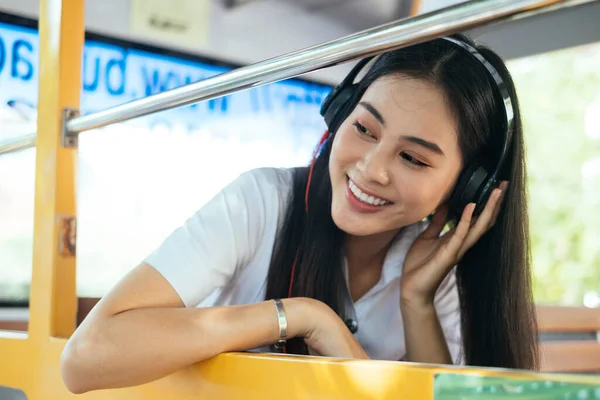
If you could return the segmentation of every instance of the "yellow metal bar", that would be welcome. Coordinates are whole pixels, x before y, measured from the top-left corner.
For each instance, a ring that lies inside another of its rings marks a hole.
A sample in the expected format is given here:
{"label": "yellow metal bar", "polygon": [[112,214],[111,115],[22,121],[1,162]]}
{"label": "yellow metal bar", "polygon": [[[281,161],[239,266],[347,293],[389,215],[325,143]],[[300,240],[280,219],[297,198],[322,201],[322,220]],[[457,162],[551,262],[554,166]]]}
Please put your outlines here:
{"label": "yellow metal bar", "polygon": [[30,387],[32,382],[31,377],[33,354],[33,349],[28,340],[26,334],[19,334],[0,331],[0,386],[5,386],[15,388],[19,388],[25,390]]}
{"label": "yellow metal bar", "polygon": [[[411,399],[425,400],[433,399],[434,382],[436,375],[446,373],[545,382],[545,381],[590,384],[600,387],[600,377],[594,376],[546,374],[536,374],[523,371],[451,367],[380,361],[345,360],[310,357],[232,353],[223,354],[154,382],[130,388],[92,392],[85,395],[86,399],[104,399],[119,400],[144,399],[148,400],[189,399],[313,399]],[[64,387],[59,374],[58,361],[65,343],[65,339],[52,339],[45,347],[46,357],[40,366],[45,373],[42,388],[45,398],[58,400],[74,398]],[[498,392],[494,398],[506,398]]]}
{"label": "yellow metal bar", "polygon": [[64,224],[64,218],[76,217],[75,185],[77,149],[66,149],[61,146],[61,128],[62,110],[66,107],[78,108],[81,84],[81,63],[84,40],[84,0],[41,0],[39,24],[40,55],[37,136],[33,270],[31,289],[30,316],[30,338],[35,341],[47,341],[50,336],[69,337],[75,329],[76,317],[76,262],[74,253],[66,246],[61,246],[60,236],[70,234],[74,224]]}

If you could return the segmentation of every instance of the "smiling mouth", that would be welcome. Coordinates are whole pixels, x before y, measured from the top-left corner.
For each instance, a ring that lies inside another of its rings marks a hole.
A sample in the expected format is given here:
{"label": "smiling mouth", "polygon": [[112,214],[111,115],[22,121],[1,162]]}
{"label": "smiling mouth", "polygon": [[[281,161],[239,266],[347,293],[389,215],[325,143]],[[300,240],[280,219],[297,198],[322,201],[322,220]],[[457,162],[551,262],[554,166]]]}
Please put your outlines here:
{"label": "smiling mouth", "polygon": [[374,206],[385,206],[393,204],[391,201],[373,196],[364,192],[347,176],[348,183],[348,187],[350,191],[354,196],[357,200],[367,205]]}

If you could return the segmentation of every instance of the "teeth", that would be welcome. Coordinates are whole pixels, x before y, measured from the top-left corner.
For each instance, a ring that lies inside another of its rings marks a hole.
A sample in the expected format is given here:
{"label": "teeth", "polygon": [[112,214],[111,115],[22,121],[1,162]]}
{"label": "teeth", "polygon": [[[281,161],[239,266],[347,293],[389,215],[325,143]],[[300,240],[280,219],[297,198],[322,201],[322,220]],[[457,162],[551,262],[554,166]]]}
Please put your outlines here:
{"label": "teeth", "polygon": [[373,196],[368,195],[360,190],[354,183],[353,181],[349,180],[349,187],[352,193],[361,201],[368,204],[375,205],[384,205],[390,203],[382,199],[377,198]]}

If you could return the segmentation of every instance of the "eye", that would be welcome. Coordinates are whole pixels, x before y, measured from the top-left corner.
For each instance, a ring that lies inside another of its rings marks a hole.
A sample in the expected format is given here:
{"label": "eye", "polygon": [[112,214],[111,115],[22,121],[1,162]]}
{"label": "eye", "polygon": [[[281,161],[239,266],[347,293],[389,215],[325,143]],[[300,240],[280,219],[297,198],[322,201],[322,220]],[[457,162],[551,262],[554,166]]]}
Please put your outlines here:
{"label": "eye", "polygon": [[353,125],[358,132],[359,133],[363,135],[372,136],[368,129],[363,125],[356,121]]}
{"label": "eye", "polygon": [[414,157],[409,154],[405,153],[401,153],[400,156],[407,162],[415,166],[420,167],[427,167],[428,165],[420,161]]}

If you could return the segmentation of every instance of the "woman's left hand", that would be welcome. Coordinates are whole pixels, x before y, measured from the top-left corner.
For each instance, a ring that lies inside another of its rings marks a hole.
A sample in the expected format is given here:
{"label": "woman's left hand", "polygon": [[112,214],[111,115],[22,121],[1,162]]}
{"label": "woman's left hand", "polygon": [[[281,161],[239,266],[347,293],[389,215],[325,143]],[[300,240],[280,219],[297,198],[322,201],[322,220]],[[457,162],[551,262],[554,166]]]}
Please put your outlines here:
{"label": "woman's left hand", "polygon": [[435,294],[440,284],[453,267],[458,263],[468,249],[472,247],[482,235],[490,229],[495,222],[501,207],[501,201],[509,182],[503,181],[491,194],[483,211],[478,217],[473,219],[472,216],[475,206],[474,202],[467,205],[456,228],[441,236],[440,235],[446,223],[448,208],[444,205],[437,209],[428,228],[416,239],[406,256],[401,277],[401,301],[422,306],[432,305]]}

